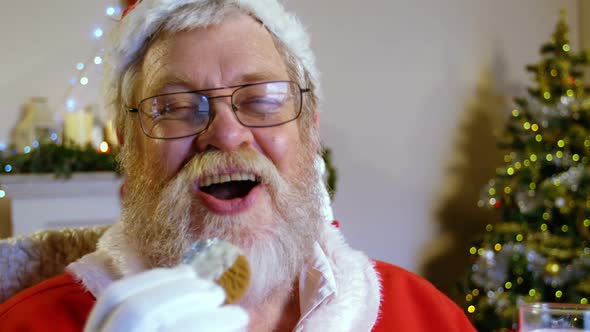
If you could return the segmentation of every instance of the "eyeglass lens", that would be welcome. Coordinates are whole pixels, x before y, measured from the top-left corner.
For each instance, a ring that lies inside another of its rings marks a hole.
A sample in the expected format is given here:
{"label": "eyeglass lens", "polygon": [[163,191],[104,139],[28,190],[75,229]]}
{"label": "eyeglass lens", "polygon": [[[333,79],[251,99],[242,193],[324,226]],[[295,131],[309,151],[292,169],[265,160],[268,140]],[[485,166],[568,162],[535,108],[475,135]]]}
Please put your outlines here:
{"label": "eyeglass lens", "polygon": [[[156,96],[143,100],[140,105],[140,118],[142,127],[146,135],[157,138],[173,138],[194,135],[206,129],[210,121],[212,99],[217,97],[207,95],[203,92],[185,92]],[[234,90],[231,96],[231,103],[235,116],[242,125],[250,127],[267,127],[279,125],[293,120],[298,117],[301,109],[301,90],[295,82],[280,81],[282,82],[268,82],[243,86]]]}

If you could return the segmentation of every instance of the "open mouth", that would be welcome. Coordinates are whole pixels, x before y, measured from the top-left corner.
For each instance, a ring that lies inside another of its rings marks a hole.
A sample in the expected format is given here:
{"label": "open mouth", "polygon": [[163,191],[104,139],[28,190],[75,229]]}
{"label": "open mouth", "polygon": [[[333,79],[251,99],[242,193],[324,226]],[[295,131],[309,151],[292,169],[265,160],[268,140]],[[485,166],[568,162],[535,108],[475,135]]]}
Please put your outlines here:
{"label": "open mouth", "polygon": [[199,186],[201,191],[221,200],[228,200],[246,197],[250,192],[253,189],[260,184],[260,180],[255,175],[247,173],[233,173],[235,174],[207,176],[201,179]]}

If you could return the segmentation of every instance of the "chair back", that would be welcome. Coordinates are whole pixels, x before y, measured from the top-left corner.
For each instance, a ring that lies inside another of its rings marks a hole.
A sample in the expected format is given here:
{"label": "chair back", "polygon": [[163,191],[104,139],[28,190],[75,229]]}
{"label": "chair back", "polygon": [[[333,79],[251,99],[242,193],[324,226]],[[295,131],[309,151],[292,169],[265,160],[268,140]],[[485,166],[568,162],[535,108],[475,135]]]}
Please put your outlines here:
{"label": "chair back", "polygon": [[29,236],[22,236],[0,240],[0,304],[15,294],[40,282],[63,273],[66,266],[72,262],[89,253],[95,251],[98,240],[106,230],[106,226],[87,228],[75,228],[59,230],[46,230],[37,232]]}

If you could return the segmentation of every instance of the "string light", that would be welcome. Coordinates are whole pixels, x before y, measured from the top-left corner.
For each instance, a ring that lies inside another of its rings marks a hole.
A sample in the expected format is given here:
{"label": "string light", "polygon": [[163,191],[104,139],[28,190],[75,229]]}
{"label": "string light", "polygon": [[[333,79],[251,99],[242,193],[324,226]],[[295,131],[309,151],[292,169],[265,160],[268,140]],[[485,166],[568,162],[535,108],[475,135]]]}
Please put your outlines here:
{"label": "string light", "polygon": [[115,14],[116,10],[114,7],[107,7],[106,11],[106,15],[109,16],[113,16]]}
{"label": "string light", "polygon": [[6,192],[4,190],[0,190],[0,199],[4,198],[6,196]]}
{"label": "string light", "polygon": [[107,153],[109,150],[109,144],[105,141],[104,141],[100,144],[99,151],[103,153]]}
{"label": "string light", "polygon": [[71,98],[67,100],[66,105],[66,106],[69,111],[73,111],[76,105],[75,100]]}
{"label": "string light", "polygon": [[33,141],[33,146],[34,148],[38,148],[39,146],[39,142],[36,140]]}
{"label": "string light", "polygon": [[[86,76],[80,76],[70,79],[70,85],[73,87],[77,85],[78,83],[84,86],[89,83],[89,78]],[[105,13],[108,17],[112,18],[117,14],[121,12],[120,7],[116,6],[109,6],[105,8]],[[95,27],[92,31],[93,37],[98,40],[102,38],[106,34],[102,27]],[[103,59],[100,55],[96,55],[93,60],[95,65],[99,65],[103,63]],[[78,62],[76,65],[76,69],[81,72],[85,70],[86,66],[84,62]],[[66,105],[68,111],[74,111],[75,107],[75,103],[68,101]]]}
{"label": "string light", "polygon": [[10,164],[6,164],[8,165],[5,165],[4,170],[6,173],[10,173],[12,170],[13,169],[11,165]]}
{"label": "string light", "polygon": [[100,28],[96,28],[94,31],[94,37],[98,39],[102,37],[104,33],[102,29]]}
{"label": "string light", "polygon": [[52,133],[51,135],[51,139],[52,141],[56,141],[58,137],[56,133]]}
{"label": "string light", "polygon": [[25,146],[23,150],[25,154],[27,154],[31,152],[31,147],[29,146]]}

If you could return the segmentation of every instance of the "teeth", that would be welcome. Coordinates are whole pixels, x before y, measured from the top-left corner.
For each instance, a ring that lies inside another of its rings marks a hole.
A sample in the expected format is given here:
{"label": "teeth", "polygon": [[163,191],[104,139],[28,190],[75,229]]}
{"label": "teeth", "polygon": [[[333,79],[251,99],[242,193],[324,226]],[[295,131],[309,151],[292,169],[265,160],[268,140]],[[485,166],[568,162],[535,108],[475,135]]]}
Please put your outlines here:
{"label": "teeth", "polygon": [[209,177],[205,178],[204,182],[203,180],[201,186],[206,186],[204,187],[211,185],[212,181],[213,180]]}
{"label": "teeth", "polygon": [[206,187],[213,184],[219,184],[232,181],[245,181],[247,180],[252,181],[256,181],[256,175],[249,173],[235,173],[231,174],[217,175],[203,177],[200,181],[199,185],[202,187]]}

